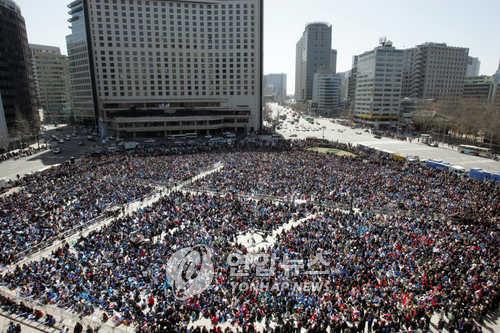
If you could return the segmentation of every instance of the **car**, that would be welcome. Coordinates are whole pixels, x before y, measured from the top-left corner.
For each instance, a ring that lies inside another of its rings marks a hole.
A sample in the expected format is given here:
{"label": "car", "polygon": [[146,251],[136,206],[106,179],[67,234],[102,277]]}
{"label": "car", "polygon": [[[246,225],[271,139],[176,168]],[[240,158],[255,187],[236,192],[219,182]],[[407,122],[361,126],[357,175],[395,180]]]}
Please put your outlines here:
{"label": "car", "polygon": [[84,142],[83,141],[79,141],[78,144],[79,146],[83,146],[84,144]]}
{"label": "car", "polygon": [[143,142],[146,144],[152,144],[156,142],[154,139],[148,139]]}
{"label": "car", "polygon": [[291,138],[295,138],[298,136],[295,134],[290,135]]}
{"label": "car", "polygon": [[61,145],[62,144],[65,142],[63,139],[59,139],[58,141]]}
{"label": "car", "polygon": [[54,148],[53,150],[52,148],[52,153],[56,154],[60,154],[61,153],[61,149],[59,148]]}
{"label": "car", "polygon": [[374,138],[379,139],[383,138],[380,136],[382,135],[375,135]]}

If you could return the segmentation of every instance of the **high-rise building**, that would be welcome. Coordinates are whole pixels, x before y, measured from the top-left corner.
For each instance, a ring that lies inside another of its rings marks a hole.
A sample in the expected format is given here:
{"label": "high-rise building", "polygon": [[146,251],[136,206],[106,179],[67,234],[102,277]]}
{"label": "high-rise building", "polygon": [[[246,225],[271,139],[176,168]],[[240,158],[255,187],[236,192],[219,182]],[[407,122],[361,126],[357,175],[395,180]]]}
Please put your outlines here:
{"label": "high-rise building", "polygon": [[10,137],[22,139],[27,137],[31,137],[37,134],[39,130],[39,117],[36,109],[36,105],[34,93],[30,79],[32,76],[30,55],[28,45],[24,18],[19,7],[12,0],[0,0],[0,94],[2,97],[5,120],[8,132]]}
{"label": "high-rise building", "polygon": [[415,69],[417,49],[416,48],[404,49],[403,67],[402,88],[401,94],[403,98],[411,96],[411,81],[413,73]]}
{"label": "high-rise building", "polygon": [[[70,18],[68,21],[71,25],[71,34],[66,37],[68,56],[69,79],[70,89],[71,112],[75,122],[88,125],[95,124],[99,118],[97,111],[97,100],[95,94],[95,79],[93,61],[94,57],[90,57],[89,49],[92,42],[88,38],[89,29],[87,28],[88,22],[88,15],[86,15],[88,2],[87,0],[75,0],[68,5]],[[111,28],[110,24],[105,27]]]}
{"label": "high-rise building", "polygon": [[313,92],[313,82],[315,73],[324,70],[329,70],[333,67],[332,60],[333,52],[331,48],[332,42],[332,26],[325,23],[312,23],[307,25],[303,34],[296,46],[296,55],[295,98],[300,101],[311,100]]}
{"label": "high-rise building", "polygon": [[352,112],[354,107],[355,96],[356,86],[357,66],[358,60],[358,56],[354,56],[353,61],[352,68],[349,74],[347,86],[347,98],[346,105],[349,112]]}
{"label": "high-rise building", "polygon": [[471,57],[469,55],[468,59],[466,73],[466,77],[475,77],[479,76],[480,68],[480,62],[479,58]]}
{"label": "high-rise building", "polygon": [[[165,0],[161,1],[117,0],[112,3],[95,0],[76,0],[70,4],[72,19],[72,35],[68,36],[68,46],[73,86],[77,83],[89,106],[93,103],[102,129],[107,129],[109,134],[122,137],[153,136],[229,131],[246,132],[260,130],[262,121],[262,51],[263,16],[262,0]],[[88,57],[82,62],[77,62],[80,54]],[[86,75],[88,68],[90,80]]]}
{"label": "high-rise building", "polygon": [[401,97],[402,77],[403,69],[404,51],[396,49],[391,42],[383,39],[380,46],[371,51],[366,52],[358,56],[356,82],[355,99],[353,119],[357,122],[363,123],[377,128],[382,127],[394,127],[399,119]]}
{"label": "high-rise building", "polygon": [[337,73],[337,50],[333,49],[331,51],[330,60],[330,64],[329,71],[334,74]]}
{"label": "high-rise building", "polygon": [[272,96],[274,100],[282,102],[286,99],[287,95],[287,75],[283,73],[278,74],[268,74],[264,76],[264,96]]}
{"label": "high-rise building", "polygon": [[430,43],[415,46],[414,63],[412,71],[410,86],[410,93],[411,97],[423,99],[456,98],[462,96],[468,59],[468,48],[450,47],[445,44]]}
{"label": "high-rise building", "polygon": [[43,109],[44,121],[48,123],[58,122],[56,123],[67,122],[70,120],[69,92],[68,81],[68,64],[67,57],[63,55],[58,47],[30,44],[31,55],[33,67],[33,74],[39,107]]}
{"label": "high-rise building", "polygon": [[340,109],[341,99],[340,101],[342,76],[328,71],[321,71],[316,73],[314,77],[313,88],[312,110],[317,114],[326,117],[331,117],[338,116]]}

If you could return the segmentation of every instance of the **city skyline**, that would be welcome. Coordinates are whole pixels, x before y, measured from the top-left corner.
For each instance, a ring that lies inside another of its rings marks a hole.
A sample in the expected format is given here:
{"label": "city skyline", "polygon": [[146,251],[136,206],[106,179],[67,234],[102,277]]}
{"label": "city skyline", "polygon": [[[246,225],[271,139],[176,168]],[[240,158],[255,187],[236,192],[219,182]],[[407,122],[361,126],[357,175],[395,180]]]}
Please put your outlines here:
{"label": "city skyline", "polygon": [[[304,30],[306,24],[318,21],[325,22],[333,26],[332,48],[338,49],[338,73],[351,69],[352,57],[371,49],[377,45],[380,37],[387,36],[397,48],[408,48],[427,42],[443,42],[449,45],[469,48],[469,55],[481,59],[480,75],[491,75],[497,70],[500,54],[500,44],[494,43],[495,35],[500,29],[500,22],[494,18],[500,9],[500,3],[488,0],[472,3],[464,1],[443,1],[435,4],[430,0],[424,0],[417,3],[407,1],[403,2],[392,0],[384,2],[384,15],[377,14],[380,4],[364,1],[349,3],[339,1],[315,0],[311,2],[276,0],[265,0],[264,18],[264,74],[273,73],[286,73],[288,78],[288,94],[293,93],[295,86],[295,44]],[[69,32],[67,0],[53,0],[48,3],[32,0],[15,0],[21,9],[26,22],[29,42],[60,47],[67,55],[65,37]]]}

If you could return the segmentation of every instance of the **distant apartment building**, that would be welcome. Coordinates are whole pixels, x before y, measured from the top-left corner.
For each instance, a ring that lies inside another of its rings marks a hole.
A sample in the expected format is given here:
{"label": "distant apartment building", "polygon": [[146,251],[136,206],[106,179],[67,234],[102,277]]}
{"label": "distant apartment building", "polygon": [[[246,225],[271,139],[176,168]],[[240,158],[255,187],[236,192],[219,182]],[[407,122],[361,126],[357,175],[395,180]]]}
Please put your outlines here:
{"label": "distant apartment building", "polygon": [[475,77],[479,76],[480,70],[480,61],[478,58],[470,57],[469,55],[468,59],[466,73],[466,77]]}
{"label": "distant apartment building", "polygon": [[2,104],[3,115],[0,115],[0,119],[5,119],[5,126],[11,141],[20,140],[27,137],[32,137],[38,133],[39,129],[39,117],[36,107],[36,100],[32,83],[32,69],[24,19],[19,8],[14,1],[8,0],[0,0],[0,93]]}
{"label": "distant apartment building", "polygon": [[337,50],[333,49],[331,51],[330,60],[330,64],[329,71],[332,73],[337,73]]}
{"label": "distant apartment building", "polygon": [[328,71],[320,71],[314,75],[313,88],[312,111],[318,115],[326,117],[331,117],[338,116],[340,112],[341,98],[341,92],[342,76]]}
{"label": "distant apartment building", "polygon": [[318,72],[324,70],[332,70],[336,65],[336,50],[335,53],[335,64],[332,64],[334,53],[332,49],[332,26],[325,23],[311,23],[306,26],[302,36],[296,45],[296,64],[295,87],[295,98],[300,101],[312,100],[314,75]]}
{"label": "distant apartment building", "polygon": [[414,62],[411,74],[410,83],[410,97],[425,99],[454,98],[461,97],[463,93],[464,83],[468,60],[468,48],[450,47],[443,43],[426,43],[415,47],[413,57]]}
{"label": "distant apartment building", "polygon": [[349,74],[347,85],[347,97],[346,106],[348,110],[352,113],[354,106],[355,98],[356,84],[357,68],[358,60],[358,56],[354,56],[351,70]]}
{"label": "distant apartment building", "polygon": [[[88,40],[88,29],[87,27],[89,18],[86,12],[88,12],[86,0],[75,0],[68,5],[70,18],[68,20],[71,30],[71,34],[66,37],[68,56],[68,62],[70,93],[71,107],[71,111],[75,122],[88,125],[95,124],[99,118],[97,111],[97,101],[94,95],[95,79],[93,61],[91,55],[89,46],[92,42]],[[106,28],[111,28],[111,25],[107,25]]]}
{"label": "distant apartment building", "polygon": [[72,87],[72,101],[79,111],[81,119],[97,119],[102,133],[122,137],[176,135],[190,133],[202,134],[234,131],[242,133],[260,130],[262,125],[262,66],[263,0],[166,0],[160,1],[118,0],[111,2],[95,0],[76,0],[69,4],[73,34],[67,37]]}
{"label": "distant apartment building", "polygon": [[410,49],[405,49],[403,55],[404,56],[403,61],[402,87],[401,94],[403,98],[407,97],[412,96],[411,85],[412,76],[415,69],[417,49],[415,47]]}
{"label": "distant apartment building", "polygon": [[38,104],[43,110],[44,121],[47,123],[57,123],[68,122],[70,118],[69,91],[68,83],[68,61],[66,56],[62,55],[60,49],[57,47],[42,45],[30,44],[31,56],[33,67],[33,75]]}
{"label": "distant apartment building", "polygon": [[353,116],[354,121],[376,127],[395,127],[399,119],[401,99],[402,75],[403,71],[404,51],[395,48],[390,41],[384,39],[378,47],[371,51],[366,52],[358,56],[357,61],[357,67],[355,97]]}
{"label": "distant apartment building", "polygon": [[286,99],[287,95],[287,75],[283,73],[278,74],[268,74],[264,76],[264,96],[270,96],[274,101],[282,102]]}
{"label": "distant apartment building", "polygon": [[467,100],[471,100],[483,103],[493,103],[497,94],[498,88],[498,84],[492,76],[480,76],[467,78],[465,80],[463,98]]}

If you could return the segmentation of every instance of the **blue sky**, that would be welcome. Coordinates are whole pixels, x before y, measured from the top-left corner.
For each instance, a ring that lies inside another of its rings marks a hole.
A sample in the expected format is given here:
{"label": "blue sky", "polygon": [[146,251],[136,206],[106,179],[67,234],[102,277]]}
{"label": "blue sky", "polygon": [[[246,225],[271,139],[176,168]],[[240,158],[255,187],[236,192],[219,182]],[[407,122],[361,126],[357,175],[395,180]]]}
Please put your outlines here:
{"label": "blue sky", "polygon": [[[306,23],[317,21],[327,22],[333,25],[333,47],[338,49],[338,71],[344,71],[350,69],[352,57],[376,46],[380,37],[387,36],[399,48],[405,48],[429,41],[436,42],[444,42],[450,45],[468,47],[470,56],[479,57],[481,62],[481,73],[490,75],[496,71],[500,57],[500,0],[366,0],[265,0],[264,73],[283,72],[288,74],[288,91],[293,93],[294,85],[295,57],[295,43],[300,37]],[[65,35],[69,32],[67,20],[67,5],[71,0],[15,0],[21,8],[26,21],[29,42],[60,46],[65,53]]]}

